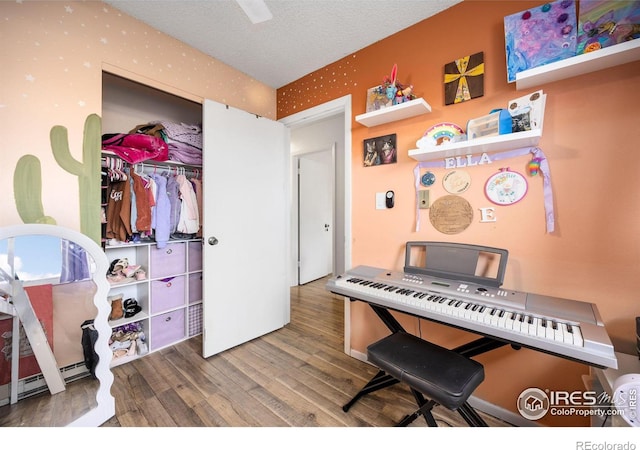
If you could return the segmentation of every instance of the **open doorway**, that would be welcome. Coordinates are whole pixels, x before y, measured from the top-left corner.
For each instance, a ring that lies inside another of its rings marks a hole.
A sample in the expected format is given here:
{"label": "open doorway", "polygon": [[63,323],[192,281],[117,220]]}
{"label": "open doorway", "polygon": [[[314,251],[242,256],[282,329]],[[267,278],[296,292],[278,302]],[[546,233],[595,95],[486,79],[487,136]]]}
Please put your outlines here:
{"label": "open doorway", "polygon": [[[289,116],[280,120],[284,124],[291,130],[291,157],[302,152],[298,147],[298,139],[305,130],[311,135],[315,134],[319,138],[316,143],[324,141],[336,143],[334,189],[335,198],[334,207],[334,239],[333,243],[334,273],[340,274],[351,268],[351,197],[352,139],[351,134],[352,118],[351,95],[345,96]],[[291,216],[291,236],[292,236],[290,261],[292,286],[298,284],[293,281],[297,279],[297,220],[298,214],[296,202],[292,199]],[[345,314],[344,349],[345,353],[350,354],[351,345],[350,338],[350,301],[344,298]],[[325,119],[334,120],[336,127],[328,134],[323,134],[322,127],[325,123]],[[297,177],[292,172],[291,181]],[[295,165],[291,164],[292,170],[296,170]],[[323,149],[320,144],[315,149]],[[291,193],[296,192],[292,186]]]}
{"label": "open doorway", "polygon": [[[292,168],[291,180],[294,184],[297,179],[297,160],[300,156],[326,150],[335,146],[334,155],[335,166],[333,187],[334,193],[333,224],[329,223],[333,230],[333,273],[342,273],[351,267],[351,95],[340,98],[281,119],[280,121],[290,129]],[[298,217],[297,186],[292,185],[291,218],[291,280],[293,285],[298,285]]]}

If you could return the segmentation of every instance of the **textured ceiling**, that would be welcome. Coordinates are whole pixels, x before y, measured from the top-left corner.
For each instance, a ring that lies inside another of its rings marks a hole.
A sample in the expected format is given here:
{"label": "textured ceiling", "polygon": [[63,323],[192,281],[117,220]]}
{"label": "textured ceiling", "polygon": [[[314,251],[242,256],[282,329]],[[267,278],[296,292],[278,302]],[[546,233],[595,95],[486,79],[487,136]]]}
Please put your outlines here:
{"label": "textured ceiling", "polygon": [[462,1],[458,0],[265,0],[274,19],[253,25],[234,0],[104,0],[109,4],[127,14],[274,88],[279,88],[337,60],[429,17]]}

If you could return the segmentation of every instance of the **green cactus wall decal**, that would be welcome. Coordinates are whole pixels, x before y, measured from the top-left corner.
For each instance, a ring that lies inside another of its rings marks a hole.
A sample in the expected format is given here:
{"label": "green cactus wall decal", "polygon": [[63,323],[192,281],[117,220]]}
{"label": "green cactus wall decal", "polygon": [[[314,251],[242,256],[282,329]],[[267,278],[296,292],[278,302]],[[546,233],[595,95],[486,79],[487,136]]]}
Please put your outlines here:
{"label": "green cactus wall decal", "polygon": [[55,160],[64,170],[78,177],[79,191],[80,231],[91,238],[99,244],[101,240],[101,220],[100,185],[101,181],[100,168],[101,146],[101,118],[94,113],[86,117],[84,128],[82,161],[77,160],[70,154],[67,129],[62,126],[55,126],[51,129],[50,136],[51,146]]}
{"label": "green cactus wall decal", "polygon": [[56,224],[56,220],[51,217],[45,216],[41,198],[42,186],[41,165],[39,159],[33,155],[28,154],[21,157],[16,166],[13,179],[14,189],[14,195],[17,211],[24,223]]}

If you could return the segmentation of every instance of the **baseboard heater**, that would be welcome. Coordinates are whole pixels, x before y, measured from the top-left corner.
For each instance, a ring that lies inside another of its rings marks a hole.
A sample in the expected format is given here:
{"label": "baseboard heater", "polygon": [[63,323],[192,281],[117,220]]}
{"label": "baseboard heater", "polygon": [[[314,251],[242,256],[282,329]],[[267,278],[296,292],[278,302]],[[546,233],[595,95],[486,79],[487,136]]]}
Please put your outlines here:
{"label": "baseboard heater", "polygon": [[[43,375],[41,373],[18,380],[18,401],[44,392],[48,392],[48,387]],[[90,376],[90,373],[83,361],[63,367],[59,369],[66,383],[67,383]],[[10,404],[10,384],[0,386],[0,406],[4,406]]]}

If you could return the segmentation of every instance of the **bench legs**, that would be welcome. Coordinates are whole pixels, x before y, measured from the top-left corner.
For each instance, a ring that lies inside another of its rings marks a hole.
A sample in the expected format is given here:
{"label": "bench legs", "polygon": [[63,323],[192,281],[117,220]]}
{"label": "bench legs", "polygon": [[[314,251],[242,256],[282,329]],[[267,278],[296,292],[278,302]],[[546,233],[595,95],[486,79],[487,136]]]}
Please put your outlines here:
{"label": "bench legs", "polygon": [[[425,418],[428,426],[434,427],[438,426],[432,414],[432,409],[439,404],[432,400],[426,400],[420,391],[410,388],[419,407],[413,414],[405,416],[395,427],[404,427],[409,425],[421,415]],[[369,393],[397,384],[400,381],[380,370],[351,400],[342,407],[343,411],[346,412],[361,398]],[[470,426],[477,427],[486,427],[488,426],[479,414],[466,402],[456,410]]]}
{"label": "bench legs", "polygon": [[393,385],[398,383],[399,381],[385,373],[384,371],[380,370],[352,399],[347,403],[342,408],[345,413],[362,397],[367,394]]}
{"label": "bench legs", "polygon": [[457,409],[459,413],[470,426],[477,427],[488,427],[488,425],[472,407],[466,402]]}

